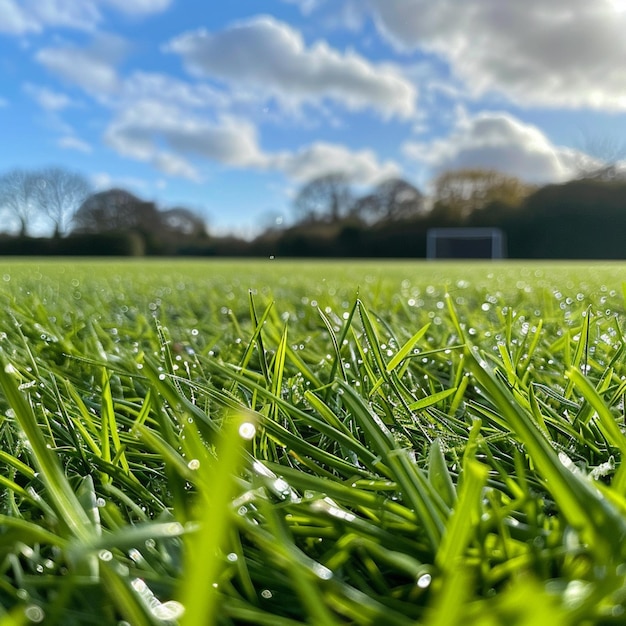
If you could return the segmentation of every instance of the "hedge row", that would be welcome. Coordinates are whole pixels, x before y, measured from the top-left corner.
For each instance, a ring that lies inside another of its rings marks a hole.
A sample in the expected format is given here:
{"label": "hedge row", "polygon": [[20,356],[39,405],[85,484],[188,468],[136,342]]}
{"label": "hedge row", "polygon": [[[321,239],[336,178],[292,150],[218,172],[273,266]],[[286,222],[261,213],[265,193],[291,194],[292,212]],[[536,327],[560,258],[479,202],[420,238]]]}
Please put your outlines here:
{"label": "hedge row", "polygon": [[14,237],[5,236],[0,238],[0,255],[21,256],[143,256],[146,251],[145,241],[139,234],[131,232],[127,233],[93,234],[72,235],[65,238],[48,238]]}

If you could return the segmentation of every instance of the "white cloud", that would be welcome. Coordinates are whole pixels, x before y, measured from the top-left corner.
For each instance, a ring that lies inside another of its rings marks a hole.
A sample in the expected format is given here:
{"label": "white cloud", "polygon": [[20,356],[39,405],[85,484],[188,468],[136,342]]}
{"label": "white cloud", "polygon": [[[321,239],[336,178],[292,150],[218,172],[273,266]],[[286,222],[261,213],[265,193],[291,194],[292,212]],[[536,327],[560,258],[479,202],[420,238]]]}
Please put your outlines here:
{"label": "white cloud", "polygon": [[72,46],[41,49],[36,55],[36,60],[50,71],[69,83],[77,85],[93,96],[101,96],[115,93],[120,87],[120,82],[115,67],[127,53],[129,47],[126,41],[117,36],[101,34],[97,36],[89,47],[79,49]]}
{"label": "white cloud", "polygon": [[0,0],[0,13],[3,17],[0,21],[0,32],[16,35],[23,35],[29,33],[40,33],[47,27],[64,27],[85,30],[94,27],[100,19],[100,15],[94,2],[77,2],[70,0]]}
{"label": "white cloud", "polygon": [[408,50],[419,49],[436,54],[448,60],[454,73],[465,82],[468,89],[477,97],[493,91],[502,93],[518,103],[562,107],[585,107],[608,110],[626,110],[626,95],[624,91],[624,66],[626,62],[626,12],[622,3],[611,0],[528,0],[521,2],[494,0],[439,0],[367,0],[379,31],[398,48]]}
{"label": "white cloud", "polygon": [[299,6],[303,14],[308,15],[310,14],[325,2],[325,0],[282,0],[288,4],[294,4]]}
{"label": "white cloud", "polygon": [[139,194],[144,193],[148,190],[150,186],[148,182],[142,179],[136,177],[120,176],[115,176],[105,172],[98,172],[90,175],[90,180],[95,190],[100,191],[116,188],[128,189]]}
{"label": "white cloud", "polygon": [[408,142],[403,146],[404,155],[419,161],[428,167],[433,175],[449,170],[473,167],[495,169],[533,183],[543,183],[564,181],[577,175],[582,167],[591,163],[591,158],[581,152],[568,148],[556,146],[537,127],[523,123],[507,113],[495,112],[484,112],[472,117],[461,117],[454,131],[447,137],[424,143]]}
{"label": "white cloud", "polygon": [[125,79],[122,90],[124,99],[131,102],[147,99],[152,99],[191,108],[227,109],[231,104],[233,99],[225,93],[202,83],[193,84],[165,74],[137,71]]}
{"label": "white cloud", "polygon": [[49,27],[62,27],[83,30],[93,30],[102,22],[103,18],[101,9],[111,7],[124,14],[131,15],[149,14],[163,11],[171,4],[171,0],[0,0],[0,33],[16,35],[22,35],[30,33],[39,33]]}
{"label": "white cloud", "polygon": [[199,163],[213,163],[243,169],[279,171],[292,180],[303,181],[326,173],[342,172],[355,183],[367,184],[398,173],[399,167],[391,162],[379,163],[374,152],[370,150],[352,151],[344,146],[319,142],[294,152],[284,151],[274,153],[264,152],[260,146],[256,128],[251,123],[239,118],[224,116],[214,122],[162,101],[145,99],[121,109],[107,130],[105,136],[106,143],[123,156],[150,163],[165,174],[200,181]]}
{"label": "white cloud", "polygon": [[72,100],[65,94],[54,91],[47,88],[38,86],[27,82],[24,86],[24,91],[30,95],[37,103],[42,108],[49,111],[60,111],[72,105]]}
{"label": "white cloud", "polygon": [[123,13],[130,15],[145,15],[163,12],[172,4],[173,0],[100,0],[100,3],[106,6],[110,6]]}
{"label": "white cloud", "polygon": [[0,20],[0,33],[22,34],[27,32],[40,30],[38,22],[30,16],[17,4],[15,0],[0,0],[0,15],[2,15],[2,20]]}
{"label": "white cloud", "polygon": [[145,99],[122,109],[107,130],[105,137],[108,144],[121,154],[139,160],[153,163],[160,170],[171,175],[199,180],[199,173],[189,160],[179,155],[198,157],[236,167],[245,167],[259,164],[260,156],[254,127],[244,121],[225,118],[218,124],[212,123],[198,116],[194,116],[176,106],[152,99]]}
{"label": "white cloud", "polygon": [[351,110],[374,109],[386,116],[409,117],[414,114],[417,94],[415,86],[390,64],[374,64],[354,52],[341,53],[321,41],[307,47],[300,33],[288,25],[268,16],[260,16],[236,24],[218,33],[212,33],[202,30],[186,33],[172,40],[164,49],[182,55],[188,69],[196,75],[220,79],[231,85],[247,85],[287,103],[319,103],[327,99],[340,103]]}
{"label": "white cloud", "polygon": [[60,148],[74,150],[87,154],[91,153],[93,149],[91,145],[84,141],[76,137],[71,135],[66,136],[62,137],[58,140],[58,144]]}
{"label": "white cloud", "polygon": [[326,174],[335,173],[342,173],[354,184],[370,185],[401,173],[398,165],[390,161],[380,164],[376,155],[372,150],[353,151],[342,145],[318,142],[292,153],[284,153],[267,157],[268,165],[274,169],[282,171],[289,177],[299,182],[304,182]]}
{"label": "white cloud", "polygon": [[256,132],[252,126],[240,120],[224,119],[221,124],[211,123],[201,118],[190,115],[179,108],[156,100],[144,99],[133,106],[125,107],[107,130],[107,139],[112,146],[129,155],[144,160],[147,153],[151,153],[159,138],[178,151],[188,154],[197,155],[226,164],[234,166],[245,166],[258,162],[258,152]]}

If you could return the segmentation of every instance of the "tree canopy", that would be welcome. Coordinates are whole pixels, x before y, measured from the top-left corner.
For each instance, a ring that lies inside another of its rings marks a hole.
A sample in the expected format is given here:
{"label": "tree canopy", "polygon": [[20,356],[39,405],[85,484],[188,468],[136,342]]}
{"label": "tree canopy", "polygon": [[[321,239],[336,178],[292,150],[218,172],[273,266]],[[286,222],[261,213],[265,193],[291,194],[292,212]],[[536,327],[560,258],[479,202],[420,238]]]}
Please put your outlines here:
{"label": "tree canopy", "polygon": [[519,206],[523,201],[535,188],[515,177],[507,175],[495,170],[474,168],[475,169],[462,169],[444,172],[436,178],[434,184],[433,203],[434,211],[445,214],[450,221],[461,221],[467,218],[474,212],[480,210],[492,203],[498,203],[511,207]]}
{"label": "tree canopy", "polygon": [[342,173],[324,175],[313,179],[303,186],[294,200],[294,205],[297,215],[304,221],[326,221],[335,222],[349,213],[353,203],[353,197],[348,180]]}

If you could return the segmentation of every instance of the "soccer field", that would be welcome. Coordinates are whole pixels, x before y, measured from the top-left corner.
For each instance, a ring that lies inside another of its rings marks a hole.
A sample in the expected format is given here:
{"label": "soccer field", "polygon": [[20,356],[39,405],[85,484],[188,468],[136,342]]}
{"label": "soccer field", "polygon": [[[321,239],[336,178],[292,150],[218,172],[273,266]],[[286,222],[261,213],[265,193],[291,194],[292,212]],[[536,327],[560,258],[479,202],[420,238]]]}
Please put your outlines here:
{"label": "soccer field", "polygon": [[169,624],[373,624],[449,626],[623,624],[625,620],[626,524],[624,300],[626,264],[514,262],[298,262],[270,259],[231,261],[91,261],[3,259],[0,265],[0,484],[0,626],[27,623],[74,625]]}

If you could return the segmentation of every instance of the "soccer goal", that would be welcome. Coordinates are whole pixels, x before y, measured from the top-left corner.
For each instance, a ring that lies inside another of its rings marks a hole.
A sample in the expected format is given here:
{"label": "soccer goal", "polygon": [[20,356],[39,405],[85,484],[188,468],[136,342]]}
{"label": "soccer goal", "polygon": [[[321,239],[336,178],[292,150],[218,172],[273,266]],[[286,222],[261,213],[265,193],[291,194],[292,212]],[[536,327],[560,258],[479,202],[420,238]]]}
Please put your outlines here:
{"label": "soccer goal", "polygon": [[505,235],[501,229],[488,227],[466,228],[460,227],[456,228],[439,228],[429,229],[427,233],[427,259],[497,259],[504,258],[506,254],[506,242]]}

